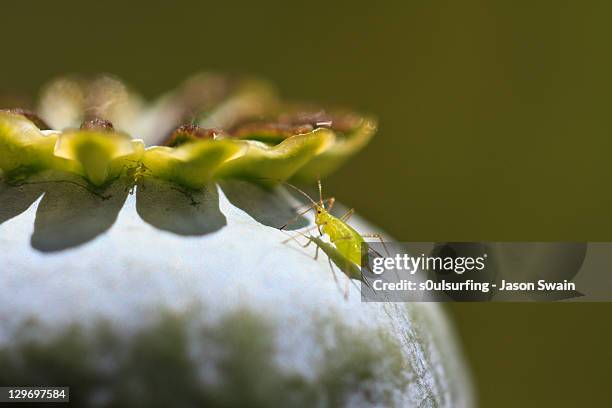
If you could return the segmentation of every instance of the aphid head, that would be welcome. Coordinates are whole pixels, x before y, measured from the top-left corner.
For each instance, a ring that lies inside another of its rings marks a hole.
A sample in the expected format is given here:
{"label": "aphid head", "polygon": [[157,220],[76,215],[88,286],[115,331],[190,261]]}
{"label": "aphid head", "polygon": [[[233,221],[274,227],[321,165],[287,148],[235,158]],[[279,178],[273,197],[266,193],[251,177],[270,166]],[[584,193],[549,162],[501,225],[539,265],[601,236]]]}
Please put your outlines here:
{"label": "aphid head", "polygon": [[[326,224],[330,218],[329,212],[326,210],[323,199],[322,188],[321,180],[319,178],[317,181],[319,195],[319,199],[318,203],[314,203],[315,207],[315,223],[319,226]],[[320,229],[319,230],[321,233]]]}
{"label": "aphid head", "polygon": [[325,208],[323,204],[318,204],[314,207],[315,211],[315,223],[320,226],[327,223],[330,217],[330,215],[326,208]]}

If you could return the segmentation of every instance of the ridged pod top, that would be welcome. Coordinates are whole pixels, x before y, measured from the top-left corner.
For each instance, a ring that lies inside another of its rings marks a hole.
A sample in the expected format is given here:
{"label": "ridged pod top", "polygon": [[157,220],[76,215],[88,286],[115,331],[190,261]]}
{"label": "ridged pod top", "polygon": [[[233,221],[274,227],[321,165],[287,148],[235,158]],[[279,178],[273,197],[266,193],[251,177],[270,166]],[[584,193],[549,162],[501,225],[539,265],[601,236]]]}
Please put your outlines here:
{"label": "ridged pod top", "polygon": [[94,187],[102,187],[123,176],[154,177],[174,182],[186,188],[199,189],[212,180],[236,178],[259,182],[277,182],[291,179],[304,182],[311,182],[332,172],[349,157],[366,145],[376,130],[376,120],[341,110],[324,110],[317,107],[280,102],[271,85],[258,80],[231,78],[213,74],[200,74],[191,78],[176,90],[163,95],[154,103],[146,103],[116,79],[104,77],[94,79],[60,78],[44,88],[36,113],[20,108],[0,109],[0,174],[7,180],[20,179],[45,169],[78,174]]}

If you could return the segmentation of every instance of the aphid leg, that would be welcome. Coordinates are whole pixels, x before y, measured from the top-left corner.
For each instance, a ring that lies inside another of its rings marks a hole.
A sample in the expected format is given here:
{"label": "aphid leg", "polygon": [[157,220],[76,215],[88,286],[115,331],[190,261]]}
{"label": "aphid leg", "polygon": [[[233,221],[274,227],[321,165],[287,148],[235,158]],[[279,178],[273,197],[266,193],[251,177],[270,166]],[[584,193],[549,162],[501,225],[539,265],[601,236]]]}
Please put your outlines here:
{"label": "aphid leg", "polygon": [[332,263],[331,258],[328,257],[328,261],[331,271],[332,271],[332,275],[336,284],[338,287],[339,289],[339,282]]}
{"label": "aphid leg", "polygon": [[[318,258],[319,251],[319,247],[317,244],[316,247],[314,259],[316,261]],[[309,243],[311,242],[309,239]]]}
{"label": "aphid leg", "polygon": [[297,231],[295,232],[299,232],[303,234],[304,234],[308,232],[310,232],[317,228],[317,226],[315,225],[310,227],[305,230],[301,231]]}
{"label": "aphid leg", "polygon": [[[369,288],[373,290],[374,290],[368,279],[365,275],[362,274],[362,280],[363,284],[364,284]],[[371,270],[370,272],[372,272]]]}
{"label": "aphid leg", "polygon": [[297,221],[299,218],[300,217],[305,214],[309,211],[314,207],[314,203],[307,208],[301,212],[297,214],[297,215],[282,226],[278,229],[283,230],[287,227],[287,226]]}
{"label": "aphid leg", "polygon": [[339,280],[338,279],[333,265],[332,261],[330,257],[328,257],[328,263],[335,283],[339,291],[342,291]]}
{"label": "aphid leg", "polygon": [[322,201],[326,202],[327,200],[328,204],[329,202],[327,210],[330,211],[331,211],[335,203],[335,197],[331,197]]}
{"label": "aphid leg", "polygon": [[349,220],[352,216],[354,214],[355,210],[356,209],[352,208],[339,219],[344,222],[345,222]]}
{"label": "aphid leg", "polygon": [[[306,244],[302,244],[299,240],[298,242],[297,236],[292,235],[286,232],[284,233],[290,237],[286,240],[281,243],[286,244],[292,240],[296,242],[300,247],[305,248],[309,246],[313,241],[307,236],[298,232],[298,234],[302,235],[303,237],[307,239],[307,240]],[[305,252],[300,251],[300,253],[309,257],[310,259],[310,255]],[[297,250],[298,249],[294,247],[290,247],[292,248]],[[317,245],[317,249],[318,251],[318,247]]]}
{"label": "aphid leg", "polygon": [[[381,235],[377,233],[372,233],[370,234],[362,234],[362,237],[366,237],[377,238],[381,243],[388,257],[391,257],[389,250]],[[371,248],[368,248],[377,254],[377,256],[382,258],[382,255],[377,251]],[[400,279],[399,272],[395,269],[395,275],[399,282]]]}
{"label": "aphid leg", "polygon": [[375,238],[379,240],[383,246],[388,257],[389,256],[390,257],[391,256],[389,251],[387,247],[385,242],[380,234],[376,233],[372,233],[368,234],[362,234],[362,237],[367,238]]}
{"label": "aphid leg", "polygon": [[[285,244],[292,240],[293,240],[297,243],[303,248],[304,248],[308,247],[311,243],[312,241],[309,239],[308,238],[306,244],[303,244],[298,241],[296,237],[298,236],[293,236],[288,233],[286,234],[290,236],[286,240],[282,241],[282,244]],[[304,234],[300,234],[306,237],[307,238]]]}
{"label": "aphid leg", "polygon": [[383,255],[378,251],[372,248],[368,245],[368,250],[375,254],[378,257],[383,258]]}
{"label": "aphid leg", "polygon": [[[302,231],[297,231],[299,230],[293,231],[296,232],[296,233],[304,236],[307,238],[305,235],[305,234],[314,230],[318,228],[318,226],[316,225],[309,227],[306,229]],[[284,243],[285,243],[289,241],[289,239],[283,242]]]}

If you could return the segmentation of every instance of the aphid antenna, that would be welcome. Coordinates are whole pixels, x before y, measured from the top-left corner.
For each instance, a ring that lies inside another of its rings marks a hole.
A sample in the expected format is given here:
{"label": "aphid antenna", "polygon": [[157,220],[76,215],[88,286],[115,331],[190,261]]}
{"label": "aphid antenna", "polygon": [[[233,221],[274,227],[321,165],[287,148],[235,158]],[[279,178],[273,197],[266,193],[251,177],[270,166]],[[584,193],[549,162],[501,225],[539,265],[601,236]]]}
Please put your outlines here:
{"label": "aphid antenna", "polygon": [[262,180],[273,181],[281,183],[293,189],[298,192],[309,200],[314,206],[319,205],[319,204],[312,199],[309,195],[299,188],[288,182],[283,180],[270,178],[265,178],[261,177],[256,179]]}
{"label": "aphid antenna", "polygon": [[[297,238],[297,236],[293,235],[286,231],[281,231],[289,237],[281,243],[286,244],[293,240],[297,244],[304,249],[308,246],[313,242],[306,234],[300,233],[299,234],[304,237],[307,241],[306,244],[301,243]],[[305,251],[301,251],[297,248],[290,246],[292,248],[299,251],[302,254],[310,258],[310,257]]]}
{"label": "aphid antenna", "polygon": [[319,202],[322,207],[323,205],[323,198],[322,189],[322,185],[320,177],[321,176],[317,177],[317,183],[319,194],[319,198],[320,198]]}
{"label": "aphid antenna", "polygon": [[304,210],[299,213],[294,217],[284,224],[284,225],[279,228],[280,230],[284,230],[287,226],[297,221],[297,219],[305,214],[313,208],[316,204],[312,204],[314,205],[310,205]]}
{"label": "aphid antenna", "polygon": [[[296,236],[293,235],[287,231],[281,231],[284,233],[289,237],[287,240],[283,241],[283,243],[286,243],[292,240],[293,240],[299,243],[299,241],[297,241]],[[310,241],[311,241],[309,236],[304,233],[300,231],[296,230],[297,231],[292,231],[295,233]]]}

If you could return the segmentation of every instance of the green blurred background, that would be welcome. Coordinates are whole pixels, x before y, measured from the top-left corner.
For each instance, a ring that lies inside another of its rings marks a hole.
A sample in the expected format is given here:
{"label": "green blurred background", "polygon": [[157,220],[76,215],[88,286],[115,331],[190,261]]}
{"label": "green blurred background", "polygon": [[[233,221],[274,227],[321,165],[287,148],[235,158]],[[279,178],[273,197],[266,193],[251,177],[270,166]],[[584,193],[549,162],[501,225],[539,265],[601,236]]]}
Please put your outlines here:
{"label": "green blurred background", "polygon": [[[150,97],[174,86],[188,75],[202,69],[255,74],[275,80],[284,96],[344,105],[380,116],[381,129],[373,144],[325,183],[326,190],[380,225],[399,240],[612,240],[611,135],[612,55],[610,51],[612,3],[603,1],[463,1],[346,2],[312,1],[296,3],[237,2],[6,2],[2,4],[0,91],[35,93],[42,84],[56,75],[73,72],[113,72]],[[478,385],[482,407],[598,405],[608,401],[608,374],[612,356],[611,306],[607,304],[450,304]]]}

